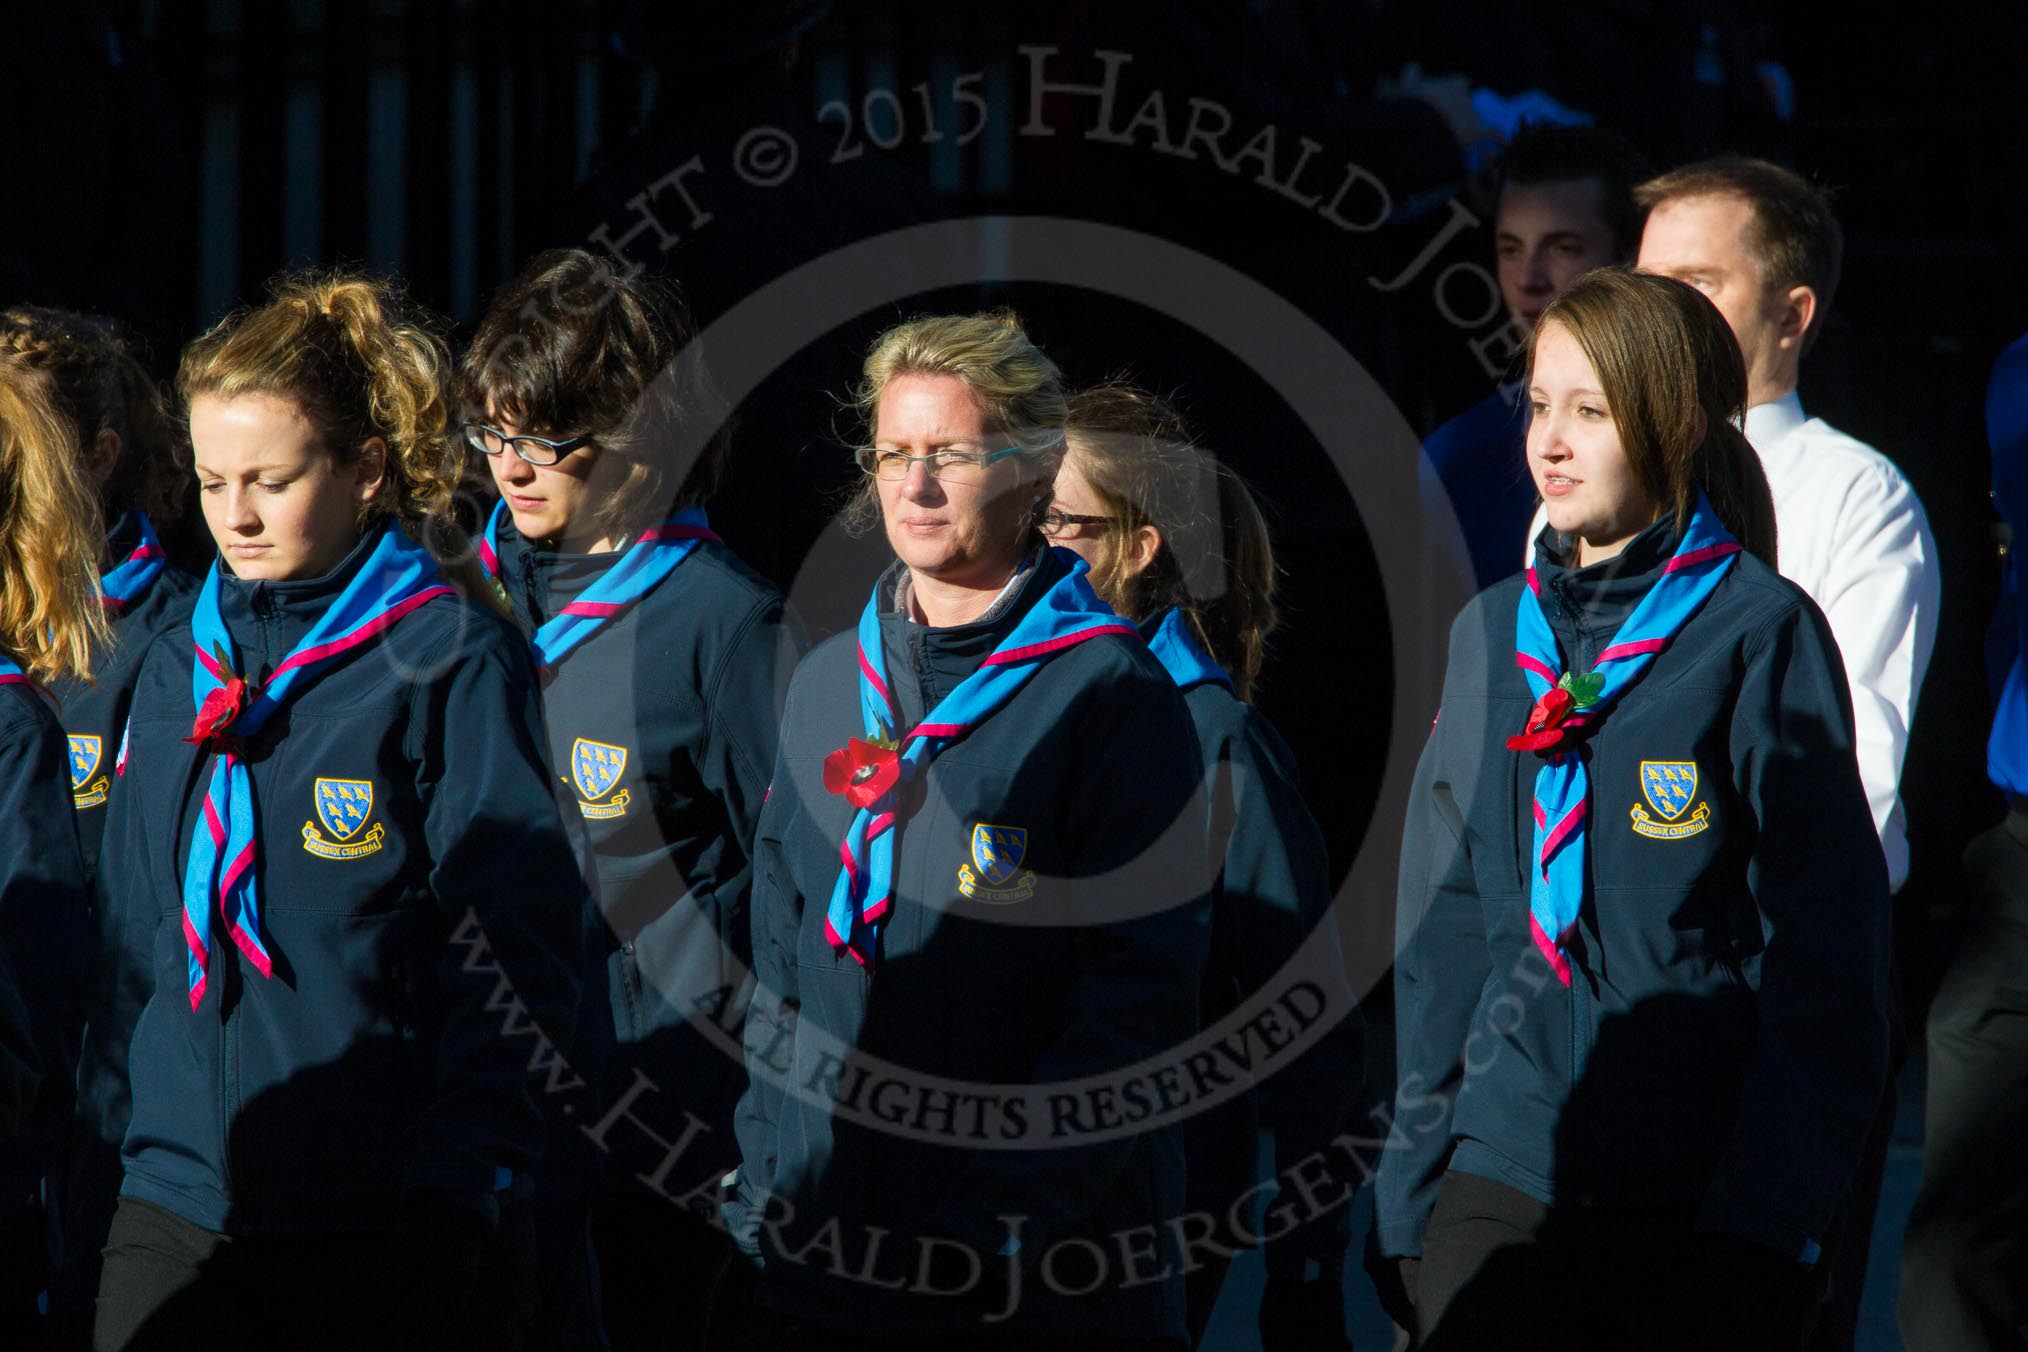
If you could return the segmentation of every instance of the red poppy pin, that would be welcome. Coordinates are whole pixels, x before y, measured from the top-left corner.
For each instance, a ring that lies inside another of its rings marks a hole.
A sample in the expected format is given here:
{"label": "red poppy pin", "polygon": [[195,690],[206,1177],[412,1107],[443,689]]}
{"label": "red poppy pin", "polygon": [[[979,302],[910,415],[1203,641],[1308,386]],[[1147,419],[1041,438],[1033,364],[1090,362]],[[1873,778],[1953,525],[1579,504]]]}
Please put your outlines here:
{"label": "red poppy pin", "polygon": [[182,740],[201,746],[226,739],[227,731],[238,717],[251,704],[252,688],[245,679],[232,671],[222,651],[217,651],[218,667],[225,677],[222,683],[207,693],[196,715],[191,735]]}
{"label": "red poppy pin", "polygon": [[847,746],[828,755],[824,761],[823,780],[826,791],[842,794],[857,808],[869,808],[896,785],[899,777],[899,757],[896,745],[886,739],[863,740],[855,737],[848,740]]}
{"label": "red poppy pin", "polygon": [[1523,732],[1508,738],[1506,744],[1511,751],[1556,751],[1573,739],[1580,726],[1565,723],[1571,713],[1597,703],[1604,683],[1603,676],[1596,672],[1576,678],[1566,672],[1556,685],[1546,691],[1531,710]]}

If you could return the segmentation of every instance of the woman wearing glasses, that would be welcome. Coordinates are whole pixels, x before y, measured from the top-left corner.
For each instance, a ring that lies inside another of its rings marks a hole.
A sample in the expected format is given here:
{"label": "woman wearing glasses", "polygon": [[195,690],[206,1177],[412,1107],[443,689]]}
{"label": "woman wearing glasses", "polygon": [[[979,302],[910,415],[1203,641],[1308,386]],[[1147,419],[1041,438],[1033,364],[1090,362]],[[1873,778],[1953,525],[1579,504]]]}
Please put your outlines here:
{"label": "woman wearing glasses", "polygon": [[866,1337],[931,1340],[962,1334],[979,1347],[1183,1347],[1181,1258],[1167,1221],[1181,1213],[1183,1170],[1174,1122],[1182,1103],[1157,1103],[1133,1069],[1190,1037],[1207,935],[1194,745],[1183,701],[1132,629],[1099,601],[1075,558],[1049,548],[1038,531],[1062,449],[1065,404],[1058,372],[1009,314],[917,318],[882,335],[868,355],[856,403],[870,430],[860,517],[879,520],[897,560],[874,585],[857,628],[817,648],[792,680],[772,792],[761,818],[753,924],[757,989],[746,1035],[752,1084],[740,1108],[741,1169],[727,1219],[764,1261],[761,1298],[785,1320],[766,1346],[857,1347]]}
{"label": "woman wearing glasses", "polygon": [[[1246,485],[1192,444],[1182,418],[1166,400],[1116,381],[1080,391],[1069,400],[1068,452],[1056,477],[1046,534],[1088,562],[1095,589],[1117,612],[1135,621],[1185,699],[1197,733],[1210,814],[1210,861],[1215,878],[1213,944],[1203,989],[1201,1020],[1209,1027],[1263,990],[1315,936],[1307,973],[1327,987],[1336,1018],[1320,1027],[1315,1041],[1251,1093],[1192,1119],[1185,1136],[1190,1165],[1189,1210],[1220,1218],[1219,1249],[1189,1274],[1192,1336],[1202,1336],[1221,1288],[1228,1254],[1257,1244],[1252,1229],[1229,1219],[1256,1185],[1259,1126],[1273,1128],[1277,1174],[1326,1149],[1351,1110],[1362,1079],[1361,1021],[1354,1011],[1330,914],[1331,891],[1324,840],[1298,789],[1294,753],[1249,702],[1275,622],[1275,562],[1265,520]],[[1264,1347],[1322,1349],[1347,1347],[1341,1276],[1349,1240],[1348,1207],[1336,1207],[1298,1227],[1278,1227],[1267,1247],[1269,1276],[1259,1315]]]}
{"label": "woman wearing glasses", "polygon": [[542,1036],[567,1039],[575,998],[583,882],[552,791],[527,649],[502,616],[459,595],[425,544],[462,546],[447,520],[460,459],[445,437],[447,354],[376,282],[344,275],[278,281],[267,304],[232,315],[185,349],[176,385],[188,414],[201,509],[219,552],[191,610],[148,650],[117,761],[99,884],[105,907],[149,942],[153,989],[133,1034],[125,1179],[106,1248],[93,1344],[100,1349],[519,1347],[531,1283],[532,1230],[518,1205],[544,1144],[528,1066]]}
{"label": "woman wearing glasses", "polygon": [[[460,368],[459,396],[472,415],[464,430],[501,491],[480,552],[529,635],[540,672],[552,757],[583,819],[596,860],[597,923],[576,1059],[597,1097],[551,1119],[563,1151],[542,1179],[549,1293],[543,1347],[597,1347],[598,1311],[583,1258],[587,1205],[606,1330],[618,1350],[701,1348],[711,1328],[723,1277],[739,1259],[722,1232],[669,1199],[718,1178],[737,1161],[730,1120],[745,1079],[738,1029],[747,996],[752,839],[775,756],[779,691],[801,651],[800,632],[778,592],[712,534],[702,506],[727,452],[728,430],[699,359],[687,310],[671,287],[623,274],[581,249],[540,256],[494,300]],[[692,1122],[703,1126],[670,1178],[661,1167]],[[618,1114],[593,1142],[580,1131]]]}

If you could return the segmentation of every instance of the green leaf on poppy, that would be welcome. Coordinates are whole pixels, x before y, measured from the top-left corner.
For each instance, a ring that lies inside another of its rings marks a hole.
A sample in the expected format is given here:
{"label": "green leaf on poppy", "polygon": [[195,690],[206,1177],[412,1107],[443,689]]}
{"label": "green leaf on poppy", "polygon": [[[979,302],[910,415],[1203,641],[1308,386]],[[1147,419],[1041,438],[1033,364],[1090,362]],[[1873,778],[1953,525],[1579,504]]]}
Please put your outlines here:
{"label": "green leaf on poppy", "polygon": [[1557,684],[1571,693],[1576,708],[1586,708],[1596,703],[1601,696],[1605,680],[1604,674],[1593,672],[1578,677],[1566,671]]}

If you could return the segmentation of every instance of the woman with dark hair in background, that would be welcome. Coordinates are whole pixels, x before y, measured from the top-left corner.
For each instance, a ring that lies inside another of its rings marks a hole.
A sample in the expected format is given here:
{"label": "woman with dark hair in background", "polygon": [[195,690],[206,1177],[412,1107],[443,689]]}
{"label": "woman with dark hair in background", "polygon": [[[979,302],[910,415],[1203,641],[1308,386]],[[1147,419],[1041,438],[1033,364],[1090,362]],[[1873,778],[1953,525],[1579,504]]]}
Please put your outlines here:
{"label": "woman with dark hair in background", "polygon": [[[0,350],[47,374],[53,399],[74,433],[73,451],[108,524],[100,561],[100,589],[113,641],[94,658],[92,680],[68,678],[53,685],[67,737],[73,797],[87,880],[95,873],[120,740],[141,660],[156,635],[188,612],[198,581],[169,561],[160,532],[175,527],[187,501],[191,475],[159,390],[113,325],[104,319],[29,305],[0,311]],[[86,967],[82,1003],[85,1022],[77,1081],[77,1104],[53,1201],[59,1207],[62,1243],[49,1309],[64,1347],[87,1346],[101,1253],[120,1183],[119,1151],[127,1120],[126,1043],[150,985],[147,969],[118,932],[100,931]],[[30,1276],[30,1268],[10,1267],[9,1278]]]}
{"label": "woman with dark hair in background", "polygon": [[1851,705],[1837,648],[1817,607],[1775,572],[1774,508],[1756,456],[1737,427],[1746,388],[1744,363],[1724,318],[1691,286],[1609,268],[1582,278],[1547,308],[1529,346],[1529,463],[1550,518],[1528,574],[1484,591],[1455,622],[1441,711],[1413,784],[1400,876],[1396,976],[1399,1100],[1377,1187],[1380,1252],[1395,1257],[1424,1348],[1800,1348],[1815,1304],[1810,1271],[1852,1175],[1886,1075],[1887,878],[1854,761]]}
{"label": "woman with dark hair in background", "polygon": [[7,1284],[0,1319],[0,1340],[10,1347],[44,1347],[47,1328],[36,1303],[50,1272],[42,1194],[70,1108],[75,1045],[72,1003],[89,932],[85,872],[77,841],[65,740],[51,686],[90,680],[93,655],[104,651],[108,630],[96,583],[102,526],[97,503],[74,451],[74,435],[47,377],[15,357],[0,355],[0,986],[0,1141],[0,1224],[0,1272]]}
{"label": "woman with dark hair in background", "polygon": [[[707,382],[687,310],[675,290],[578,249],[541,255],[496,297],[459,369],[464,435],[500,491],[480,552],[533,642],[553,763],[571,783],[596,862],[593,948],[573,1061],[598,1092],[588,1111],[551,1115],[553,1150],[540,1183],[547,1297],[538,1335],[544,1348],[599,1347],[599,1321],[619,1352],[705,1347],[716,1306],[744,1307],[744,1294],[718,1299],[723,1276],[747,1271],[722,1232],[670,1200],[736,1165],[731,1113],[746,1082],[738,1026],[748,996],[753,835],[776,752],[778,694],[803,647],[781,595],[712,534],[703,509],[728,448],[727,411]],[[709,1129],[682,1154],[682,1178],[661,1181],[661,1165],[694,1121]],[[596,1256],[597,1292],[585,1260],[587,1206]]]}
{"label": "woman with dark hair in background", "polygon": [[445,441],[447,352],[383,284],[342,274],[278,281],[267,304],[234,314],[185,349],[176,386],[188,413],[201,506],[219,552],[190,613],[151,647],[137,683],[103,847],[102,900],[110,918],[150,945],[154,988],[131,1039],[132,1114],[124,1146],[125,1178],[105,1252],[93,1344],[100,1349],[519,1347],[532,1304],[534,1252],[523,1195],[543,1144],[528,1071],[540,1037],[567,1041],[576,997],[584,887],[552,788],[527,646],[499,613],[460,596],[424,542],[450,553],[468,548],[447,519],[462,457]]}
{"label": "woman with dark hair in background", "polygon": [[[877,518],[897,559],[873,587],[857,628],[815,648],[791,681],[773,786],[759,825],[753,915],[756,991],[747,1021],[751,1082],[738,1117],[742,1162],[727,1217],[765,1261],[760,1292],[782,1325],[757,1334],[753,1347],[860,1348],[880,1341],[985,1347],[1179,1348],[1187,1344],[1179,1251],[1166,1221],[1180,1213],[1184,1173],[1174,1115],[1062,1135],[1024,1109],[1028,1097],[1141,1064],[1191,1036],[1207,938],[1193,736],[1182,697],[1133,631],[1092,593],[1082,561],[1048,547],[1039,530],[1062,451],[1065,404],[1059,373],[1010,314],[916,318],[885,333],[869,352],[856,402],[868,425],[860,519]],[[1091,1273],[1127,1232],[1145,1238],[1145,1264]],[[860,1101],[868,1075],[883,1082],[880,1116]]]}
{"label": "woman with dark hair in background", "polygon": [[[1184,697],[1196,732],[1210,813],[1209,856],[1214,882],[1211,952],[1199,1018],[1208,1027],[1263,990],[1315,934],[1317,949],[1304,971],[1331,976],[1327,995],[1339,1017],[1326,1019],[1311,1046],[1229,1105],[1194,1116],[1184,1130],[1189,1176],[1186,1211],[1220,1218],[1219,1250],[1251,1248],[1253,1229],[1235,1233],[1230,1212],[1256,1184],[1259,1125],[1273,1128],[1277,1174],[1325,1148],[1345,1122],[1363,1080],[1361,1030],[1330,914],[1331,891],[1324,840],[1299,791],[1293,752],[1250,702],[1275,622],[1275,562],[1265,520],[1245,483],[1192,444],[1181,417],[1167,401],[1118,381],[1072,394],[1068,404],[1067,450],[1042,527],[1052,542],[1086,559],[1098,595],[1137,625]],[[1341,1207],[1273,1237],[1266,1245],[1269,1276],[1259,1317],[1265,1349],[1347,1347],[1341,1276],[1349,1240],[1349,1207]],[[1213,1257],[1192,1270],[1187,1283],[1192,1337],[1202,1337],[1223,1283],[1228,1260]]]}

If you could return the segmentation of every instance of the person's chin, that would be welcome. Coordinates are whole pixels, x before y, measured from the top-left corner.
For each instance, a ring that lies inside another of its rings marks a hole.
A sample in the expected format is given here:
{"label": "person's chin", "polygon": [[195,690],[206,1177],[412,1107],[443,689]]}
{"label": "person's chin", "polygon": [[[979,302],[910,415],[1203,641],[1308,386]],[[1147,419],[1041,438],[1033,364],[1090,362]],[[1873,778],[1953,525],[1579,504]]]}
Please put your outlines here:
{"label": "person's chin", "polygon": [[515,509],[510,502],[509,512],[517,532],[526,540],[545,540],[557,534],[562,526],[556,514],[549,511],[532,512]]}

